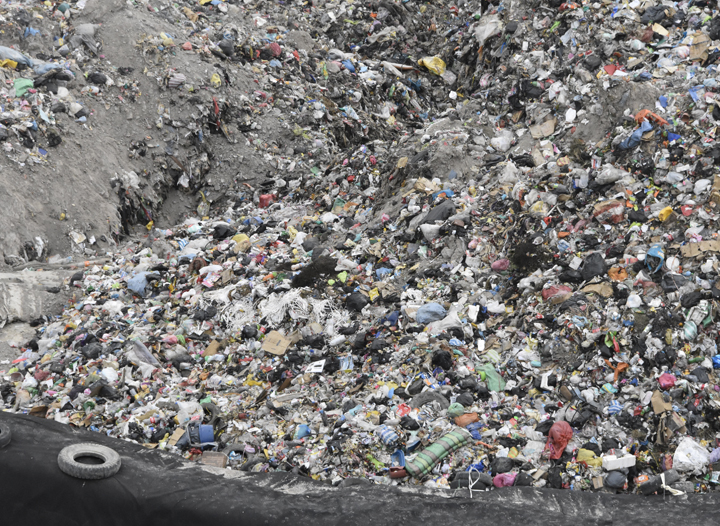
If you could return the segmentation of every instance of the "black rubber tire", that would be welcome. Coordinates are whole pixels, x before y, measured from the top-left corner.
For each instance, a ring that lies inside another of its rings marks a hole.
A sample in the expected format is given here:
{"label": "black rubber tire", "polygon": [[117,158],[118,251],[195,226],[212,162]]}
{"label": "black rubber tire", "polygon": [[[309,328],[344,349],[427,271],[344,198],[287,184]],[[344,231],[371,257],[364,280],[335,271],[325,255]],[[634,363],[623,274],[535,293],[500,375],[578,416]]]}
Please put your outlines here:
{"label": "black rubber tire", "polygon": [[224,448],[223,451],[226,455],[228,455],[233,452],[238,453],[238,452],[242,454],[245,450],[245,444],[241,443],[231,443]]}
{"label": "black rubber tire", "polygon": [[429,390],[416,395],[411,401],[410,406],[413,408],[419,408],[425,405],[425,404],[433,402],[433,401],[438,402],[442,409],[447,409],[450,405],[450,401],[438,392]]}
{"label": "black rubber tire", "polygon": [[[112,476],[118,472],[121,466],[121,459],[118,453],[108,447],[93,443],[81,443],[65,447],[58,455],[58,466],[64,473],[73,477],[86,480],[97,480],[107,478]],[[75,458],[86,456],[98,458],[104,461],[102,464],[84,464],[76,461]]]}
{"label": "black rubber tire", "polygon": [[10,427],[4,423],[0,423],[0,448],[6,447],[10,442],[12,438],[12,433]]}

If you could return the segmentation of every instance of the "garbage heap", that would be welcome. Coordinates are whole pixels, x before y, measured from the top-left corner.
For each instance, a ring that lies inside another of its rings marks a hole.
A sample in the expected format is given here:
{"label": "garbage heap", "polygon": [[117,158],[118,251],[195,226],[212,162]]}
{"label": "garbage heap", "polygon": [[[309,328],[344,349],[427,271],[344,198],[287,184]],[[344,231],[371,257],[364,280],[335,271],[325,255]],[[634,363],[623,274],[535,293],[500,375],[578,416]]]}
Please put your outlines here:
{"label": "garbage heap", "polygon": [[[5,368],[0,389],[6,407],[174,452],[216,466],[247,471],[290,471],[334,484],[371,483],[453,489],[461,493],[518,485],[597,491],[676,494],[711,491],[718,482],[720,393],[717,333],[720,176],[716,131],[720,16],[714,2],[469,2],[463,5],[415,2],[238,3],[204,1],[148,4],[147,9],[177,24],[178,33],[153,42],[160,53],[203,53],[231,71],[242,70],[257,81],[250,97],[215,99],[214,132],[242,136],[277,167],[275,177],[224,188],[197,186],[198,208],[179,226],[150,224],[97,264],[90,261],[66,282],[75,295],[62,314],[36,319],[37,334]],[[255,130],[262,119],[280,115],[292,138],[282,147],[269,146]],[[167,89],[184,89],[183,73],[166,70]],[[211,79],[220,94],[228,81],[221,69]],[[176,182],[191,191],[187,172]]]}

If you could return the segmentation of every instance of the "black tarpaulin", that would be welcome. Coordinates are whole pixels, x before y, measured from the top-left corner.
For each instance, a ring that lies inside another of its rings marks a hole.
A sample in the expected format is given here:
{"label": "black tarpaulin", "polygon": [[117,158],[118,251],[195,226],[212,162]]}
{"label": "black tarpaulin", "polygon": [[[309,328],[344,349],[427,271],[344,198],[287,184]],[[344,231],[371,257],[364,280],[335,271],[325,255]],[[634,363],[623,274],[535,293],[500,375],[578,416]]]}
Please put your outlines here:
{"label": "black tarpaulin", "polygon": [[[210,471],[171,454],[144,448],[139,445],[34,417],[0,413],[0,422],[10,425],[13,435],[10,445],[0,451],[0,525],[160,526],[284,525],[343,526],[485,524],[508,526],[551,525],[556,526],[717,524],[715,518],[720,501],[715,495],[680,497],[620,495],[562,490],[543,490],[525,487],[507,488],[489,492],[475,492],[471,500],[467,490],[414,492],[391,487],[364,485],[334,488],[326,484],[288,474],[249,474],[226,470]],[[122,468],[113,478],[97,481],[83,481],[63,474],[57,466],[57,455],[63,447],[80,442],[94,442],[114,448],[122,457]]]}

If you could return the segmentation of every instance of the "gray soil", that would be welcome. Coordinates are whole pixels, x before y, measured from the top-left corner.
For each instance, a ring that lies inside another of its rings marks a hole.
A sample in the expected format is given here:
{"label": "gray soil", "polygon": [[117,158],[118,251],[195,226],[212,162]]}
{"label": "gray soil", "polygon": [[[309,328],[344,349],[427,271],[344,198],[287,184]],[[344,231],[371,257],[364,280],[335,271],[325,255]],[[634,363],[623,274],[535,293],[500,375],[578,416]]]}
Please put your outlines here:
{"label": "gray soil", "polygon": [[[293,136],[276,114],[265,115],[257,134],[271,139],[255,147],[230,123],[229,140],[221,135],[206,136],[204,150],[193,144],[187,127],[211,109],[213,98],[236,102],[251,95],[258,85],[251,85],[250,77],[240,64],[226,68],[233,84],[216,89],[209,86],[209,79],[216,70],[212,61],[194,53],[156,54],[152,46],[137,44],[147,36],[174,32],[174,26],[164,20],[161,14],[131,8],[122,0],[89,0],[85,9],[71,21],[76,26],[85,23],[103,24],[96,37],[103,44],[102,57],[80,67],[72,66],[76,77],[67,87],[93,113],[83,125],[66,114],[59,114],[57,127],[64,141],[58,146],[49,149],[45,160],[32,155],[16,141],[9,141],[14,151],[0,155],[0,265],[16,266],[33,259],[47,260],[57,256],[74,255],[78,261],[108,251],[123,234],[119,211],[119,184],[127,172],[134,171],[139,177],[139,187],[135,193],[134,204],[141,202],[160,229],[171,227],[197,207],[200,197],[196,191],[201,185],[207,198],[212,200],[233,191],[235,180],[252,183],[276,172],[257,152],[278,140],[282,135]],[[52,39],[57,30],[57,20],[37,20],[43,33],[26,40],[3,38],[2,45],[12,45],[29,55],[52,50]],[[178,189],[176,183],[181,172],[168,153],[187,167],[206,152],[211,152],[208,172],[196,188]],[[83,72],[101,71],[113,79],[116,85],[105,88],[100,97],[79,93],[86,84]],[[160,86],[156,77],[168,68],[175,68],[187,77],[187,84],[198,88],[192,95],[185,89],[170,90]],[[121,90],[120,83],[137,82],[141,94],[135,102]],[[36,245],[36,236],[44,242],[45,248],[41,258],[33,258],[24,244]],[[142,140],[148,144],[146,156],[131,156],[131,143]],[[97,242],[78,245],[72,242],[69,232],[78,232]],[[139,217],[135,233],[148,235],[143,224],[150,219]],[[166,110],[161,129],[156,124],[161,104]],[[130,66],[135,70],[122,78],[116,68]],[[312,45],[301,32],[295,38],[301,46]]]}

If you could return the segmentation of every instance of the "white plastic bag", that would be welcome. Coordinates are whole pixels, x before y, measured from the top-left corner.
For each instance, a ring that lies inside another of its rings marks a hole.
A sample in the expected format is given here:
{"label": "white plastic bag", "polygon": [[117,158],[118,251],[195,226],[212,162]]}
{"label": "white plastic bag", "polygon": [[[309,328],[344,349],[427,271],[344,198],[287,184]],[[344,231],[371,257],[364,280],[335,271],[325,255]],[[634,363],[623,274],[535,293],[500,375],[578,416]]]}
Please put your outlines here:
{"label": "white plastic bag", "polygon": [[177,402],[178,410],[177,419],[180,425],[182,425],[186,422],[190,420],[195,416],[202,418],[203,412],[202,406],[198,402],[194,401],[190,401],[186,402]]}
{"label": "white plastic bag", "polygon": [[699,475],[705,471],[705,467],[709,464],[710,460],[709,452],[702,446],[689,437],[684,437],[676,449],[673,458],[673,467],[681,472],[690,472]]}
{"label": "white plastic bag", "polygon": [[445,318],[441,320],[435,321],[427,325],[427,332],[430,334],[437,334],[445,330],[455,327],[462,328],[462,321],[460,320],[456,311],[451,311]]}

